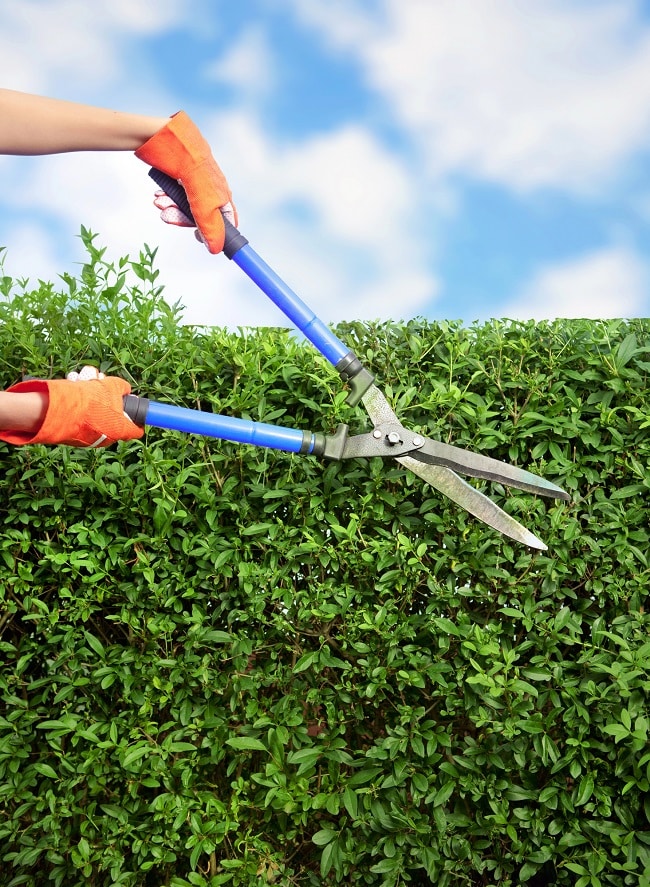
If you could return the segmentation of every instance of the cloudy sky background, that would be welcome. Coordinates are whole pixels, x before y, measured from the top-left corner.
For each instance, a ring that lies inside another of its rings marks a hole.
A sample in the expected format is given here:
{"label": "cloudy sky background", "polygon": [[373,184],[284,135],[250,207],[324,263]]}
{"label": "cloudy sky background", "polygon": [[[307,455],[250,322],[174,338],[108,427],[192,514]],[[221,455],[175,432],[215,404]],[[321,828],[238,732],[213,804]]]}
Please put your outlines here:
{"label": "cloudy sky background", "polygon": [[[240,214],[240,228],[263,257],[326,322],[357,319],[455,319],[650,316],[650,16],[641,0],[244,0],[227,3],[216,0],[114,0],[100,9],[84,0],[4,0],[0,6],[0,84],[6,87],[134,112],[168,115],[183,107],[201,128],[230,182]],[[234,327],[284,323],[283,317],[232,262],[209,255],[190,233],[163,225],[151,204],[153,188],[144,165],[128,153],[25,158],[0,157],[0,245],[6,246],[5,271],[13,276],[55,280],[62,271],[74,273],[84,255],[78,236],[81,224],[96,232],[111,257],[137,253],[144,242],[159,247],[157,262],[168,299],[184,303],[187,322]]]}

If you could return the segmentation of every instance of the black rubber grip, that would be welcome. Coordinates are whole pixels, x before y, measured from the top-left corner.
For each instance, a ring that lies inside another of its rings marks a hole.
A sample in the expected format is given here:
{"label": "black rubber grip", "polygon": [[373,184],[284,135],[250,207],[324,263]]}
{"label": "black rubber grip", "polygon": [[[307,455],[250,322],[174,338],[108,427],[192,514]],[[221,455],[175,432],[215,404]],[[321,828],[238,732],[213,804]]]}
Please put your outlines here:
{"label": "black rubber grip", "polygon": [[[188,218],[192,224],[196,225],[185,190],[178,181],[155,167],[151,167],[149,175],[174,202]],[[248,243],[247,238],[224,216],[225,237],[223,251],[227,258],[231,259],[240,249]]]}
{"label": "black rubber grip", "polygon": [[165,192],[183,212],[193,224],[196,224],[190,206],[186,193],[182,185],[176,180],[167,174],[153,167],[149,171],[149,175]]}
{"label": "black rubber grip", "polygon": [[149,399],[130,394],[123,396],[123,405],[124,411],[133,422],[140,427],[144,427],[146,423],[146,418],[149,406]]}

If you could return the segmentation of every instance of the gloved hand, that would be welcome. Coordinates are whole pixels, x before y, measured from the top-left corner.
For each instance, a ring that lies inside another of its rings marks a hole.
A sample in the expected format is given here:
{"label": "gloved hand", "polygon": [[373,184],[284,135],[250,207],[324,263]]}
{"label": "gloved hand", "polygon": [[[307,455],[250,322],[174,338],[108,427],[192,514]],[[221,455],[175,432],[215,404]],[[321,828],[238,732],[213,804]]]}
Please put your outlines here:
{"label": "gloved hand", "polygon": [[[223,249],[225,234],[222,209],[233,224],[237,226],[237,214],[232,202],[232,195],[225,177],[213,157],[209,146],[198,129],[184,111],[178,111],[165,126],[156,133],[135,152],[136,157],[169,175],[180,182],[185,189],[193,215],[203,240],[211,253],[219,253]],[[177,217],[173,218],[169,216],[163,219],[173,224],[187,224],[187,217],[183,216],[185,223]],[[162,212],[169,210],[167,205]]]}
{"label": "gloved hand", "polygon": [[84,367],[80,373],[70,373],[66,380],[31,380],[19,383],[9,388],[8,392],[41,392],[48,395],[48,406],[41,426],[34,434],[13,431],[0,433],[0,438],[9,444],[22,445],[39,443],[50,444],[63,444],[85,447],[106,447],[118,440],[127,440],[142,437],[144,430],[130,420],[123,410],[123,396],[131,391],[129,383],[118,377],[107,377],[92,367]]}
{"label": "gloved hand", "polygon": [[[181,227],[193,227],[196,240],[208,247],[206,242],[195,222],[188,217],[165,191],[159,190],[154,193],[154,204],[160,211],[160,217],[164,222]],[[226,204],[222,209],[222,215],[226,217],[233,225],[236,225],[236,218],[232,204]]]}

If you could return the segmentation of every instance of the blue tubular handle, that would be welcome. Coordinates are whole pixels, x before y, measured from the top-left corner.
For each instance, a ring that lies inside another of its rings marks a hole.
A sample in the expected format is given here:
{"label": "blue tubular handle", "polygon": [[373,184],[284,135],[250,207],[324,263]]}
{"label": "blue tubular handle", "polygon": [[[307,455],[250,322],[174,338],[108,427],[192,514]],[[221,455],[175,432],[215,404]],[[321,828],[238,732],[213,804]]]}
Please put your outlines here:
{"label": "blue tubular handle", "polygon": [[[274,303],[337,370],[344,382],[349,382],[351,388],[346,401],[353,406],[357,404],[374,381],[374,377],[363,366],[357,357],[314,313],[282,280],[249,245],[247,239],[224,217],[226,233],[223,253],[235,262],[249,277]],[[194,221],[186,194],[180,183],[158,169],[152,168],[148,174],[174,201],[190,220]]]}
{"label": "blue tubular handle", "polygon": [[324,435],[247,420],[180,407],[153,401],[133,395],[125,395],[124,400],[124,410],[134,422],[141,426],[147,425],[189,433],[193,433],[241,443],[270,448],[292,453],[324,455],[325,439]]}

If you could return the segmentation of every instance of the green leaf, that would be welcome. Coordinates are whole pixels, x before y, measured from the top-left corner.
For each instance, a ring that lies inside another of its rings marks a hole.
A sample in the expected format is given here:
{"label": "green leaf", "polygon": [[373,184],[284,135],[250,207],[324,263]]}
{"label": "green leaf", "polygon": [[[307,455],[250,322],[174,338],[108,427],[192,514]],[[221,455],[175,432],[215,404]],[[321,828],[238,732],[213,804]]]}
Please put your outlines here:
{"label": "green leaf", "polygon": [[46,720],[36,724],[39,729],[55,731],[62,733],[72,732],[77,727],[78,719],[74,716],[68,715],[62,719],[56,719]]}
{"label": "green leaf", "polygon": [[435,617],[434,622],[437,629],[442,632],[450,634],[456,637],[460,637],[460,632],[456,624],[445,617]]}
{"label": "green leaf", "polygon": [[403,866],[399,856],[395,856],[393,857],[385,858],[379,862],[370,867],[370,871],[375,873],[384,874],[395,871]]}
{"label": "green leaf", "polygon": [[444,805],[451,796],[456,788],[456,784],[450,781],[442,786],[435,794],[432,802],[434,807]]}
{"label": "green leaf", "polygon": [[519,878],[522,883],[524,883],[537,873],[540,866],[526,861],[519,871]]}
{"label": "green leaf", "polygon": [[266,751],[265,745],[259,740],[253,737],[241,736],[239,737],[232,737],[226,740],[226,744],[237,750]]}
{"label": "green leaf", "polygon": [[357,793],[348,784],[343,792],[343,804],[351,819],[356,820],[358,813],[358,800]]}
{"label": "green leaf", "polygon": [[127,751],[122,760],[122,765],[126,770],[134,764],[141,760],[142,758],[151,753],[151,748],[147,745],[139,745]]}
{"label": "green leaf", "polygon": [[337,845],[335,841],[330,842],[324,848],[321,856],[320,873],[323,878],[327,877],[334,863]]}
{"label": "green leaf", "polygon": [[571,619],[571,609],[567,606],[563,606],[558,612],[555,618],[554,622],[554,626],[556,630],[560,630],[566,627],[569,623]]}
{"label": "green leaf", "polygon": [[524,668],[521,672],[522,675],[529,680],[540,681],[549,681],[552,677],[551,673],[546,670],[533,668]]}
{"label": "green leaf", "polygon": [[268,534],[269,529],[275,525],[270,522],[258,522],[242,529],[241,532],[243,536],[247,536],[264,535]]}
{"label": "green leaf", "polygon": [[318,651],[313,651],[303,654],[297,661],[293,669],[294,675],[308,669],[316,662],[318,661]]}
{"label": "green leaf", "polygon": [[84,636],[86,641],[93,651],[97,653],[101,658],[105,658],[105,651],[104,647],[98,638],[97,638],[88,631],[84,631]]}
{"label": "green leaf", "polygon": [[290,752],[287,756],[287,762],[290,764],[313,764],[323,753],[322,748],[312,747],[308,747]]}
{"label": "green leaf", "polygon": [[129,817],[127,811],[123,808],[117,805],[111,804],[102,804],[101,808],[106,815],[116,819],[124,824],[128,823]]}
{"label": "green leaf", "polygon": [[348,786],[353,787],[365,784],[372,781],[383,772],[383,767],[369,767],[361,770],[354,774],[348,781]]}
{"label": "green leaf", "polygon": [[583,777],[578,787],[575,803],[579,806],[585,805],[591,797],[593,793],[595,785],[594,775],[590,773]]}
{"label": "green leaf", "polygon": [[329,844],[337,838],[338,833],[330,828],[324,828],[316,832],[312,837],[312,842],[318,846],[323,846]]}
{"label": "green leaf", "polygon": [[636,354],[644,350],[638,348],[636,335],[630,332],[618,346],[616,350],[616,365],[619,370],[627,365]]}
{"label": "green leaf", "polygon": [[424,774],[420,773],[414,773],[412,777],[412,783],[416,790],[423,794],[427,792],[429,788],[429,784],[428,780]]}
{"label": "green leaf", "polygon": [[59,779],[59,776],[52,766],[44,763],[37,763],[33,765],[33,769],[37,772],[49,778],[55,779]]}
{"label": "green leaf", "polygon": [[204,635],[202,635],[202,640],[206,645],[213,644],[228,644],[233,642],[233,636],[228,632],[217,630],[210,630]]}

